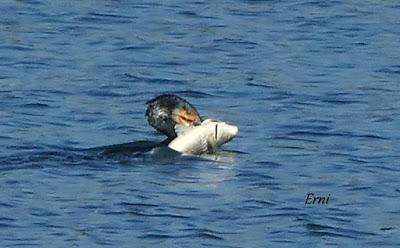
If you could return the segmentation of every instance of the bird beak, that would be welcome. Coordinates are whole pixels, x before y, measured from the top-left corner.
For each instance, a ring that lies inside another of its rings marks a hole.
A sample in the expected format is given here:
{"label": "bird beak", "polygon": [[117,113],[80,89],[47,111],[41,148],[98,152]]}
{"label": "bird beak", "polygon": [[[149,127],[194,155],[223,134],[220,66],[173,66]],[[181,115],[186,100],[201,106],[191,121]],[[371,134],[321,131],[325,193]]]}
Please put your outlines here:
{"label": "bird beak", "polygon": [[176,123],[181,125],[186,126],[196,125],[200,124],[200,118],[196,113],[190,112],[184,110],[180,110],[177,114],[173,115],[176,117],[174,118]]}

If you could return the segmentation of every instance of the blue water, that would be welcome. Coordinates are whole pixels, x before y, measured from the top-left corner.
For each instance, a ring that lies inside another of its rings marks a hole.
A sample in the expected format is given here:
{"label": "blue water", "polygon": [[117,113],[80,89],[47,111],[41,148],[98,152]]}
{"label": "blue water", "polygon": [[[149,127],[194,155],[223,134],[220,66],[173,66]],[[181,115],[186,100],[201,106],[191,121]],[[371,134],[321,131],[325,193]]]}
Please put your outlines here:
{"label": "blue water", "polygon": [[[400,247],[400,142],[400,14],[400,5],[394,1],[250,1],[231,0],[227,1],[89,1],[5,0],[0,2],[0,212],[0,247]],[[209,156],[164,158],[147,154],[101,157],[84,149],[141,140],[163,140],[144,120],[145,102],[153,97],[166,92],[177,94],[191,102],[203,116],[231,122],[240,126],[240,134],[224,147],[234,151]],[[305,205],[307,193],[330,197],[329,204]]]}

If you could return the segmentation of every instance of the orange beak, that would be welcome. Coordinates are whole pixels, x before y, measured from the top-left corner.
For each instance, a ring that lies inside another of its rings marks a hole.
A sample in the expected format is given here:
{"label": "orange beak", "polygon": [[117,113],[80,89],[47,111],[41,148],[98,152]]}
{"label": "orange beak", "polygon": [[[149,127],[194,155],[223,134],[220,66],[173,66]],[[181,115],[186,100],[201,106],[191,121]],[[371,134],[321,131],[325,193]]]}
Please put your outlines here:
{"label": "orange beak", "polygon": [[195,113],[191,112],[188,112],[184,110],[179,110],[175,116],[175,119],[176,123],[177,123],[184,126],[189,126],[193,125],[194,122],[199,122],[200,120],[199,116]]}

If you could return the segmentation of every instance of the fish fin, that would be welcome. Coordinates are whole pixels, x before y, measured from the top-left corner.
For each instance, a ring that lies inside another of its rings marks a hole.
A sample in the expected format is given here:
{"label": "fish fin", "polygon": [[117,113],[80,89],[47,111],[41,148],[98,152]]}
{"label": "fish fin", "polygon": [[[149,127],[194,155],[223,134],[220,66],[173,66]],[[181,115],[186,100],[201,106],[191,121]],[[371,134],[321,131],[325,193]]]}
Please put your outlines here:
{"label": "fish fin", "polygon": [[175,128],[175,132],[177,135],[178,136],[182,135],[193,128],[192,126],[188,126],[178,125],[179,124],[175,125],[174,130]]}

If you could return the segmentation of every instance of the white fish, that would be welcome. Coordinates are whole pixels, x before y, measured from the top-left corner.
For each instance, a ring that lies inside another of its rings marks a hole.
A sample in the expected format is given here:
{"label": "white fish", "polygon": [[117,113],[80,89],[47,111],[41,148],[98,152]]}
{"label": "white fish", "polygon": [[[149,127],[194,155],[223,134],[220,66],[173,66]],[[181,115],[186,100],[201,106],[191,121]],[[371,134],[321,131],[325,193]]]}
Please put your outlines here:
{"label": "white fish", "polygon": [[200,125],[196,126],[191,126],[187,127],[179,125],[175,125],[175,129],[177,136],[174,140],[170,142],[168,146],[172,149],[181,153],[192,154],[197,154],[210,153],[214,152],[217,148],[224,144],[228,142],[236,136],[239,131],[238,127],[234,125],[228,124],[224,122],[219,121],[210,119],[206,119]]}

